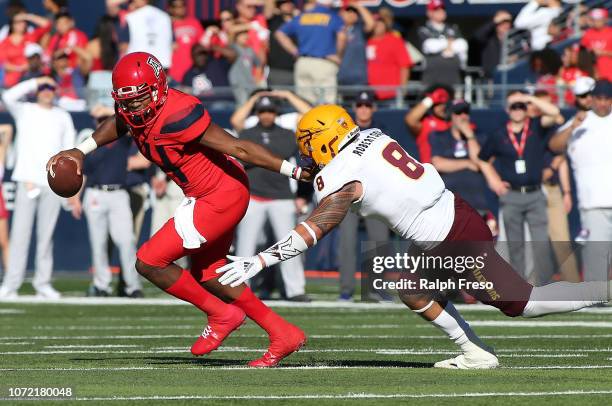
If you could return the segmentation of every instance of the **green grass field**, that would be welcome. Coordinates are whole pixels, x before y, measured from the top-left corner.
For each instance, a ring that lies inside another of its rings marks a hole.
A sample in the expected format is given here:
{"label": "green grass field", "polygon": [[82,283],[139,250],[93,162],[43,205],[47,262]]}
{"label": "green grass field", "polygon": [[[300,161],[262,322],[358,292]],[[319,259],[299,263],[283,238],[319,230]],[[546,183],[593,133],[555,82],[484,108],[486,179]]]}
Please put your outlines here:
{"label": "green grass field", "polygon": [[335,304],[276,308],[285,317],[305,329],[309,336],[308,345],[300,352],[287,359],[281,368],[270,370],[255,370],[244,367],[249,360],[259,357],[267,347],[266,337],[252,321],[228,339],[223,347],[207,357],[193,358],[188,349],[205,324],[203,316],[188,305],[139,305],[133,300],[130,305],[14,303],[0,303],[0,398],[11,403],[9,387],[71,387],[74,393],[73,401],[90,404],[125,404],[192,404],[274,403],[287,404],[398,404],[412,401],[421,404],[555,404],[609,404],[612,397],[612,307],[538,319],[509,319],[498,313],[477,307],[462,312],[486,342],[495,347],[503,367],[497,370],[477,371],[450,371],[430,368],[434,362],[457,354],[454,346],[436,330],[400,306],[372,305],[365,307],[340,307]]}

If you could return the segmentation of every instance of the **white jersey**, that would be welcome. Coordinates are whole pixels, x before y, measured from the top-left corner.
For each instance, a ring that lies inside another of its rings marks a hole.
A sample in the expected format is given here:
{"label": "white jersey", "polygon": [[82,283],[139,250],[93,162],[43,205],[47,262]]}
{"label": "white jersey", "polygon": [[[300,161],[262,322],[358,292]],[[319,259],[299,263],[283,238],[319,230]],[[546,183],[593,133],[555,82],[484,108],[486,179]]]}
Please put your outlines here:
{"label": "white jersey", "polygon": [[454,220],[454,195],[446,189],[443,181],[433,165],[420,163],[406,153],[396,141],[376,128],[363,131],[319,172],[314,180],[315,195],[319,201],[353,181],[359,181],[363,188],[363,196],[353,204],[352,210],[365,217],[377,217],[402,238],[412,240],[425,249],[436,245],[430,242],[444,241],[449,232]]}
{"label": "white jersey", "polygon": [[147,5],[131,12],[126,16],[129,32],[129,43],[127,53],[138,52],[146,52],[155,55],[165,69],[171,67],[173,40],[173,32],[171,19],[167,13],[151,5]]}
{"label": "white jersey", "polygon": [[600,117],[592,111],[588,111],[582,124],[574,130],[568,142],[567,153],[571,161],[577,188],[578,203],[581,209],[612,208],[612,183],[605,177],[612,173],[612,135],[609,131],[612,127],[612,113],[604,117]]}

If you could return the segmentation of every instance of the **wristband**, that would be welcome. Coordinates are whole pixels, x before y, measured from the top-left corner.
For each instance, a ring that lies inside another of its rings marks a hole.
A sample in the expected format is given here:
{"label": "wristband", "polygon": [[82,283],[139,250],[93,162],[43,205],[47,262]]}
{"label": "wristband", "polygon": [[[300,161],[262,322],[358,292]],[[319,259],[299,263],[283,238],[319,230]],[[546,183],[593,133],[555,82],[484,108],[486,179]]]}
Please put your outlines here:
{"label": "wristband", "polygon": [[317,239],[315,231],[305,222],[301,222],[300,225],[301,225],[306,229],[309,234],[313,239],[313,246],[317,244],[318,240]]}
{"label": "wristband", "polygon": [[85,155],[95,150],[98,146],[95,140],[90,136],[75,148],[79,150]]}
{"label": "wristband", "polygon": [[301,168],[285,160],[284,160],[281,165],[279,172],[280,173],[285,176],[290,177],[294,179],[299,180],[302,172]]}
{"label": "wristband", "polygon": [[434,103],[433,104],[433,99],[430,97],[426,97],[420,102],[425,105],[428,109],[432,107]]}

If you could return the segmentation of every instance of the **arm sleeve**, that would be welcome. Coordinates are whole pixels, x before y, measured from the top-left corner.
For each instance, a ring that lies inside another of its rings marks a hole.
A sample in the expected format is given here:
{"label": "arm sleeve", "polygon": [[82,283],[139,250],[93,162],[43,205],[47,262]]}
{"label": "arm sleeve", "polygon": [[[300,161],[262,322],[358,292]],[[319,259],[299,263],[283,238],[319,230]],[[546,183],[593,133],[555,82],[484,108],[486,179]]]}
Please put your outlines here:
{"label": "arm sleeve", "polygon": [[431,157],[438,156],[444,157],[444,152],[443,147],[440,141],[440,137],[438,136],[438,132],[432,132],[429,137],[429,141],[431,149]]}
{"label": "arm sleeve", "polygon": [[336,14],[334,14],[332,18],[332,25],[331,27],[335,33],[337,33],[344,29],[344,21]]}
{"label": "arm sleeve", "polygon": [[199,139],[209,127],[211,122],[210,116],[208,112],[201,103],[196,103],[188,107],[185,115],[172,122],[172,116],[165,122],[161,129],[161,134],[162,136],[166,135],[173,140],[183,144],[186,144]]}
{"label": "arm sleeve", "polygon": [[34,78],[20,83],[5,91],[2,95],[2,99],[8,111],[14,116],[18,114],[22,109],[25,103],[19,100],[25,97],[28,93],[36,91],[37,87],[37,80]]}
{"label": "arm sleeve", "polygon": [[482,145],[481,143],[481,149],[479,153],[478,158],[483,161],[487,161],[492,157],[495,155],[494,146],[494,142],[490,139],[494,137],[487,137],[487,138]]}
{"label": "arm sleeve", "polygon": [[296,34],[296,30],[297,20],[300,17],[299,16],[295,17],[291,20],[283,24],[279,29],[280,31],[289,36],[293,36]]}
{"label": "arm sleeve", "polygon": [[437,54],[442,52],[448,45],[448,40],[445,38],[428,38],[423,41],[422,49],[425,54]]}
{"label": "arm sleeve", "polygon": [[129,27],[127,23],[127,22],[124,24],[120,25],[118,29],[117,28],[118,42],[121,43],[128,43],[130,40]]}
{"label": "arm sleeve", "polygon": [[539,5],[536,0],[531,0],[528,4],[524,6],[516,17],[514,23],[514,27],[520,29],[529,29],[536,26],[540,25],[540,16],[537,12]]}
{"label": "arm sleeve", "polygon": [[490,37],[494,35],[495,28],[495,24],[492,20],[482,26],[473,34],[473,38],[478,42],[482,44],[486,43],[489,39]]}

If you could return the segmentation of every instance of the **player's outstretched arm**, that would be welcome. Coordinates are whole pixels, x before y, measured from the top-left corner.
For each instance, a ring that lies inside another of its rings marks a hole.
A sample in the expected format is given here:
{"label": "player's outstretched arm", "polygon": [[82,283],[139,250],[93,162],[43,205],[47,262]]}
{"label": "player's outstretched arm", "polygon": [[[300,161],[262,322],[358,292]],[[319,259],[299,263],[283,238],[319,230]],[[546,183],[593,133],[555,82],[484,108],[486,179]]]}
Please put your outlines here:
{"label": "player's outstretched arm", "polygon": [[256,143],[246,140],[238,139],[232,136],[217,124],[211,123],[200,140],[201,144],[208,147],[239,159],[244,162],[270,170],[298,180],[310,180],[310,174],[307,172],[274,154],[266,148]]}
{"label": "player's outstretched arm", "polygon": [[49,159],[46,167],[48,172],[50,167],[54,165],[59,158],[66,157],[75,161],[77,165],[77,173],[81,175],[82,171],[84,156],[93,151],[98,147],[108,144],[127,132],[127,129],[121,120],[112,115],[103,122],[93,133],[93,134],[76,147],[68,150],[61,151]]}
{"label": "player's outstretched arm", "polygon": [[297,225],[289,234],[267,249],[252,257],[241,257],[227,256],[232,262],[218,269],[216,273],[225,273],[218,279],[221,284],[236,287],[252,277],[265,268],[296,257],[314,245],[334,228],[341,223],[350,208],[351,204],[359,198],[363,192],[361,184],[357,182],[351,182],[336,192],[323,199],[307,220]]}

